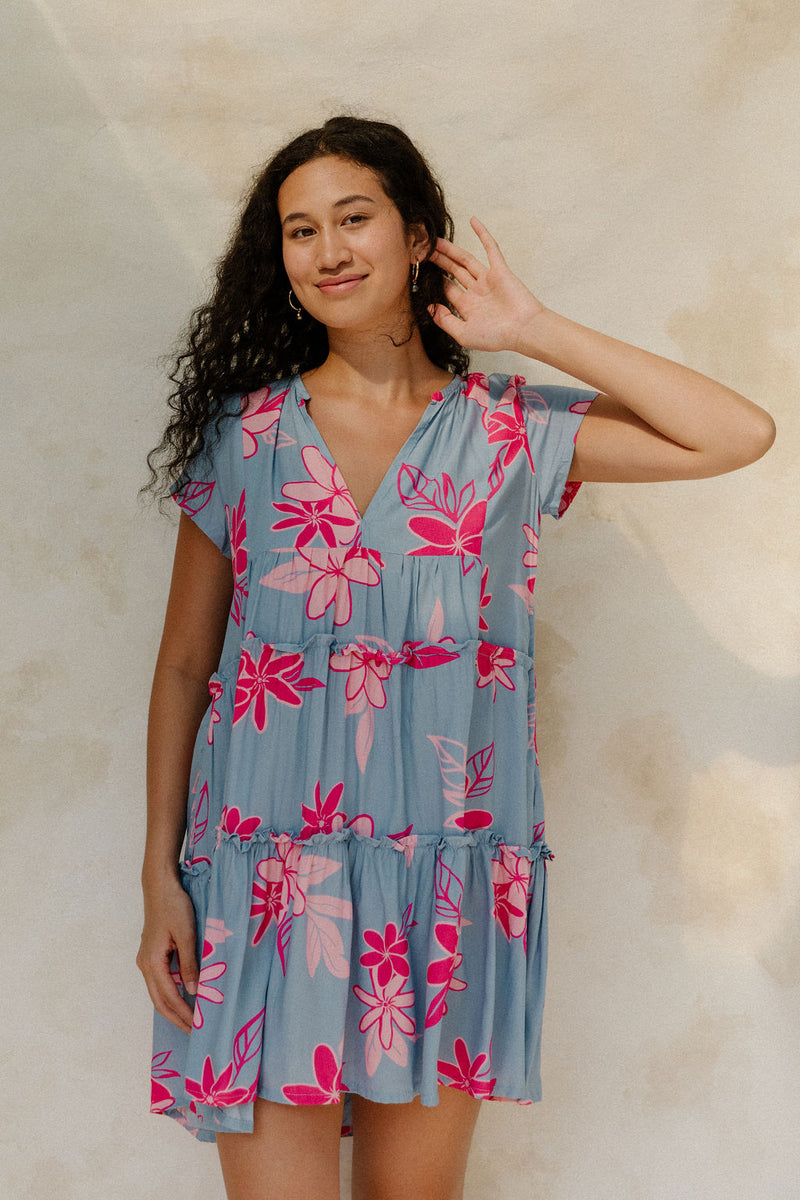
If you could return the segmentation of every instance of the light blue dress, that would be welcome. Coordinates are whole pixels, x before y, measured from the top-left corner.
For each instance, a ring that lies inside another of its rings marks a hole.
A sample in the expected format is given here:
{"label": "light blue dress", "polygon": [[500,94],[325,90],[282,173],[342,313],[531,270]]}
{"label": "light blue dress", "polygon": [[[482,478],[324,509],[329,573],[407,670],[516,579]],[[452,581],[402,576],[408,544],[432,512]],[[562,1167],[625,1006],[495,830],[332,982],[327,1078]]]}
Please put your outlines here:
{"label": "light blue dress", "polygon": [[561,516],[580,485],[566,482],[576,433],[595,392],[555,386],[529,387],[520,377],[469,375],[435,394],[361,517],[306,407],[307,393],[299,376],[232,399],[209,458],[198,462],[175,496],[181,507],[232,561],[234,595],[220,667],[209,682],[210,704],[198,732],[191,772],[183,882],[196,910],[200,980],[190,1036],[156,1014],[152,1110],[173,1115],[204,1141],[219,1131],[250,1131],[254,1097],[295,1104],[336,1103],[349,1092],[382,1102],[437,1103],[440,1083],[485,1098],[530,1102],[540,1098],[540,1049],[546,961],[546,845],[535,736],[533,588],[541,513]]}

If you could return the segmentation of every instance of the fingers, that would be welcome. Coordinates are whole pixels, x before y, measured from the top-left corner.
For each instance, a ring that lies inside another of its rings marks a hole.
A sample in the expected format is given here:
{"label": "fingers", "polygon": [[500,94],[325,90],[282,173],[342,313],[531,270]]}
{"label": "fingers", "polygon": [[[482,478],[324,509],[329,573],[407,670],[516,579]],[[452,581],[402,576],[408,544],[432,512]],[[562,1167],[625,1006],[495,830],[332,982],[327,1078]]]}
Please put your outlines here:
{"label": "fingers", "polygon": [[[181,992],[181,987],[190,995],[196,995],[199,977],[195,946],[195,928],[193,915],[180,910],[163,924],[159,922],[155,928],[146,926],[136,963],[143,974],[153,1005],[165,1018],[186,1032],[191,1031],[194,1013]],[[176,969],[173,969],[174,955],[177,960]],[[191,902],[185,897],[187,906]]]}
{"label": "fingers", "polygon": [[467,287],[476,281],[486,269],[475,256],[452,243],[440,238],[437,242],[435,250],[430,257],[434,264],[457,280],[463,287]]}
{"label": "fingers", "polygon": [[497,242],[483,223],[478,218],[473,216],[470,220],[470,225],[479,238],[486,251],[490,265],[497,261],[505,263],[503,255]]}
{"label": "fingers", "polygon": [[430,306],[429,310],[435,323],[461,345],[464,345],[464,322],[444,305],[438,304]]}
{"label": "fingers", "polygon": [[170,954],[157,958],[149,958],[140,951],[137,964],[142,972],[152,1002],[156,1010],[166,1019],[187,1033],[191,1031],[193,1019],[193,1010],[181,995],[170,969]]}

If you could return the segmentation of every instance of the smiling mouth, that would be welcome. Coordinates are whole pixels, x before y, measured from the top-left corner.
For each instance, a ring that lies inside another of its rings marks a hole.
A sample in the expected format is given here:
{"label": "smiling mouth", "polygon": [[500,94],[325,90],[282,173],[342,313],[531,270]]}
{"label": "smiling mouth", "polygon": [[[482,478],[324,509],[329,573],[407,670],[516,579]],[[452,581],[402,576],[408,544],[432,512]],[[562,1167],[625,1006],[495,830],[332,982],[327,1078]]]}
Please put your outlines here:
{"label": "smiling mouth", "polygon": [[350,291],[361,282],[364,276],[349,276],[338,279],[333,279],[325,280],[316,285],[321,292],[326,295],[339,295]]}

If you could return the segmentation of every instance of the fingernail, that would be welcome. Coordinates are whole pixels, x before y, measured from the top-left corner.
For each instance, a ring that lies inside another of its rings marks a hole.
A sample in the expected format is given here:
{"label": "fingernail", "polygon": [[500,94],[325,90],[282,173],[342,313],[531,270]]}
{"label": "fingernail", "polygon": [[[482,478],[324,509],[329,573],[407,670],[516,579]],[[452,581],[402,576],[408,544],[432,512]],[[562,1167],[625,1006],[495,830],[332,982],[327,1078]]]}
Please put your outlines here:
{"label": "fingernail", "polygon": [[195,995],[197,991],[197,985],[195,981],[191,980],[185,983],[185,990],[191,995]]}

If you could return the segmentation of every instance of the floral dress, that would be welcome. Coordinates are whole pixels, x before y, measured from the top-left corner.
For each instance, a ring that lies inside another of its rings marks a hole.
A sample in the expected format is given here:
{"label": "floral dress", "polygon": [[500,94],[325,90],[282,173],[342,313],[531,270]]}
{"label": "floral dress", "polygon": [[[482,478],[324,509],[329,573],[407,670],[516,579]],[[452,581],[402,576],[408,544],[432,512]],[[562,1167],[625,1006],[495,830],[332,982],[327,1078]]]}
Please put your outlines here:
{"label": "floral dress", "polygon": [[221,663],[209,682],[210,703],[197,735],[191,774],[182,880],[196,911],[200,975],[190,1035],[155,1014],[152,1109],[175,1117],[204,1141],[221,1131],[250,1131],[254,1097],[292,1104],[331,1104],[353,1092],[376,1101],[437,1103],[440,1084],[486,1099],[537,1101],[546,960],[546,863],[548,859],[535,737],[533,594],[541,513],[561,516],[580,485],[566,482],[579,423],[596,393],[560,386],[529,387],[521,377],[471,375],[434,394],[362,516],[358,513],[338,468],[306,409],[308,395],[299,376],[232,399],[216,440],[175,494],[180,506],[231,560],[235,587]]}

